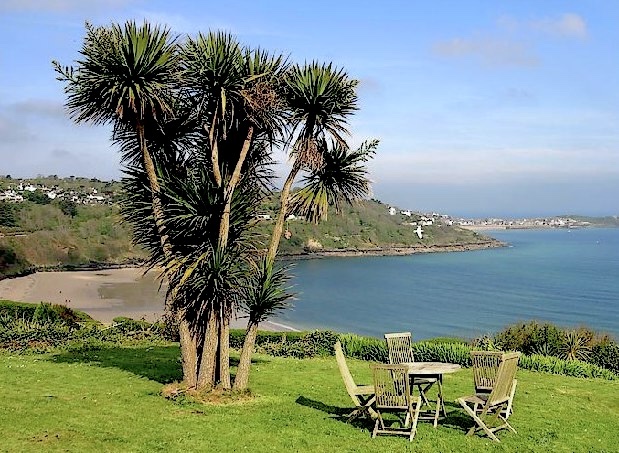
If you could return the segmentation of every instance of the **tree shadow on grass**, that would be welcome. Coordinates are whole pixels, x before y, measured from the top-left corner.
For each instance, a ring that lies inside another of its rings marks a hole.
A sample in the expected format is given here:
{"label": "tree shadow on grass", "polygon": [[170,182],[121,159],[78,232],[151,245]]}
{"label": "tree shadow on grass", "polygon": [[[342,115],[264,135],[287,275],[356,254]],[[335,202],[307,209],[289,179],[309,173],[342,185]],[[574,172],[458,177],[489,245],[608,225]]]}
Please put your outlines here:
{"label": "tree shadow on grass", "polygon": [[180,360],[180,352],[178,346],[169,346],[155,346],[133,347],[111,346],[88,350],[71,350],[53,356],[51,360],[57,363],[85,363],[102,367],[117,368],[163,384],[182,380],[182,370]]}
{"label": "tree shadow on grass", "polygon": [[349,414],[353,411],[354,407],[342,407],[325,404],[325,403],[302,396],[300,396],[294,401],[298,404],[327,413],[332,418],[342,422],[347,423],[357,428],[370,429],[373,427],[374,421],[367,417],[358,417],[349,421]]}
{"label": "tree shadow on grass", "polygon": [[[85,363],[96,366],[117,368],[154,381],[164,384],[182,380],[182,370],[179,346],[174,345],[167,346],[148,346],[134,347],[112,346],[86,350],[71,350],[53,356],[51,360],[57,363]],[[237,367],[239,361],[237,357],[230,357],[230,367]],[[254,358],[251,363],[264,363],[269,361],[261,358]]]}

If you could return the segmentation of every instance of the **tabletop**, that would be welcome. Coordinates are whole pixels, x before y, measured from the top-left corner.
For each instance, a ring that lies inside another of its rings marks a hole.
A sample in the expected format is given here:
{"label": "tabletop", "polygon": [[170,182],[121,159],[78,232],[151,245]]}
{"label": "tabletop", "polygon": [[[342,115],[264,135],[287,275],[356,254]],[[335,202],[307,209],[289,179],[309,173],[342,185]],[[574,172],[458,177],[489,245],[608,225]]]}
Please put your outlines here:
{"label": "tabletop", "polygon": [[436,362],[413,362],[411,363],[404,363],[408,368],[408,373],[416,375],[438,375],[450,373],[454,373],[462,368],[459,364]]}

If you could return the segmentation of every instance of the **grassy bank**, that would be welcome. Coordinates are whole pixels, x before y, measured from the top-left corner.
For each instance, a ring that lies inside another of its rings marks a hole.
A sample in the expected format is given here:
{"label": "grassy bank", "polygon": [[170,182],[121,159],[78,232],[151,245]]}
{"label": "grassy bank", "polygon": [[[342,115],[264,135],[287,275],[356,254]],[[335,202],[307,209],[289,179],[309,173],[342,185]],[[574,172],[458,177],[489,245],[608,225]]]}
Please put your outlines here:
{"label": "grassy bank", "polygon": [[[472,374],[468,369],[445,377],[445,390],[449,415],[435,431],[429,423],[420,423],[417,437],[411,445],[403,438],[370,439],[369,422],[346,424],[338,416],[346,412],[350,404],[333,358],[293,359],[260,355],[256,356],[250,384],[256,397],[250,401],[223,406],[168,401],[159,395],[162,385],[180,378],[178,346],[171,343],[151,343],[133,347],[109,347],[92,351],[76,350],[40,355],[18,355],[0,354],[0,391],[3,395],[3,409],[0,413],[4,451],[123,451],[406,451],[432,452],[467,451],[615,451],[619,441],[619,382],[593,379],[581,379],[519,371],[519,383],[512,422],[518,433],[501,432],[501,445],[479,437],[467,438],[464,431],[472,424],[452,402],[457,397],[472,392]],[[359,382],[370,382],[369,362],[350,360],[351,371]]]}

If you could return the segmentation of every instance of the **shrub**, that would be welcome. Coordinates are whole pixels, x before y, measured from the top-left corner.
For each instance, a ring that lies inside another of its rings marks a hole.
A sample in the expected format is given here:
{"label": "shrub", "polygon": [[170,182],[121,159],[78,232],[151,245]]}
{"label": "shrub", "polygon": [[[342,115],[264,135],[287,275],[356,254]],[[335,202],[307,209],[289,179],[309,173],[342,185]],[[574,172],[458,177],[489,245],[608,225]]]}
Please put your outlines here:
{"label": "shrub", "polygon": [[619,345],[613,341],[607,341],[593,346],[591,351],[590,362],[619,374]]}
{"label": "shrub", "polygon": [[50,303],[41,302],[36,308],[32,317],[32,321],[40,323],[54,323],[59,322],[60,318],[58,314],[54,309]]}
{"label": "shrub", "polygon": [[377,338],[365,337],[354,334],[339,334],[339,338],[346,356],[362,360],[380,362],[386,362],[388,359],[388,353],[385,341]]}
{"label": "shrub", "polygon": [[564,360],[556,357],[544,356],[534,354],[532,355],[522,355],[519,362],[519,367],[534,371],[584,378],[601,378],[611,380],[617,379],[619,377],[609,370],[596,365],[578,360]]}

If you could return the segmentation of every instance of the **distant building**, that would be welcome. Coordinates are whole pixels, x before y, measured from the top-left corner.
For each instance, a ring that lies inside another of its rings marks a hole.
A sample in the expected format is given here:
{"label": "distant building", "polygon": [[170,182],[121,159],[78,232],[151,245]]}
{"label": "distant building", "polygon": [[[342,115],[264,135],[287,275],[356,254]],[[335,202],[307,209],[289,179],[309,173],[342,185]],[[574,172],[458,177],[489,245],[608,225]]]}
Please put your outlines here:
{"label": "distant building", "polygon": [[388,213],[389,211],[389,215],[393,216],[397,214],[397,209],[393,207],[390,207]]}

